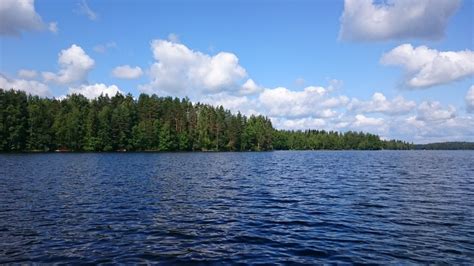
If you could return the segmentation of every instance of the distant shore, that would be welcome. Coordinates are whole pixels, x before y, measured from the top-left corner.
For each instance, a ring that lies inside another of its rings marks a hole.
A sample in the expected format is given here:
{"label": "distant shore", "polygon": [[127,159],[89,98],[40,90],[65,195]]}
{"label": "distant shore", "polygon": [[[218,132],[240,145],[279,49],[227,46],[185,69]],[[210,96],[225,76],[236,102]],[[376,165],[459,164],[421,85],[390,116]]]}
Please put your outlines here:
{"label": "distant shore", "polygon": [[[256,150],[238,151],[212,150],[176,150],[172,151],[154,150],[126,150],[104,151],[85,151],[81,150],[77,151],[73,150],[35,150],[13,151],[0,151],[0,154],[29,154],[50,153],[48,154],[57,153],[127,153],[241,153],[250,152],[255,153],[264,152],[287,151],[394,151],[398,149],[324,149],[269,149],[271,150],[254,151]],[[404,149],[404,151],[441,150],[449,151],[460,150],[474,150],[474,142],[444,142],[442,143],[414,144],[412,149]]]}
{"label": "distant shore", "polygon": [[413,145],[415,150],[474,150],[474,142],[437,142],[439,143],[418,144]]}

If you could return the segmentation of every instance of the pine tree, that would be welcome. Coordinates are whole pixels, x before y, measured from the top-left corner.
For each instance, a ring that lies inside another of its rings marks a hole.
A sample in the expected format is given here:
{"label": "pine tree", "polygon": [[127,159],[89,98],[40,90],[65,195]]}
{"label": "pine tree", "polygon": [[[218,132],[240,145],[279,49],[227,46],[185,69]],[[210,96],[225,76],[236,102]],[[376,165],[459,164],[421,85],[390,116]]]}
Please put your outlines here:
{"label": "pine tree", "polygon": [[164,151],[168,151],[173,150],[173,142],[171,137],[171,133],[170,124],[167,122],[165,122],[161,128],[159,135],[159,150]]}

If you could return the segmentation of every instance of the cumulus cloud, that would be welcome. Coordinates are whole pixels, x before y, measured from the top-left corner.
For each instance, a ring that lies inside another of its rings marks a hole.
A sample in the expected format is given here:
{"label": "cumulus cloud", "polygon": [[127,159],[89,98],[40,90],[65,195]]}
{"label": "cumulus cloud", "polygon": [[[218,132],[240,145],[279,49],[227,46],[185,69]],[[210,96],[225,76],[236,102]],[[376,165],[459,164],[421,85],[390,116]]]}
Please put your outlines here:
{"label": "cumulus cloud", "polygon": [[453,15],[460,5],[460,0],[419,0],[415,1],[409,0],[384,1],[362,0],[345,0],[343,13],[340,19],[341,23],[339,38],[343,40],[358,41],[379,41],[409,39],[439,39],[443,36],[448,23],[449,18]]}
{"label": "cumulus cloud", "polygon": [[353,123],[355,127],[377,126],[381,126],[384,124],[384,120],[381,118],[367,117],[361,114],[359,114],[355,116],[355,119]]}
{"label": "cumulus cloud", "polygon": [[411,116],[403,120],[399,120],[396,124],[394,123],[391,129],[391,135],[395,137],[399,137],[412,140],[417,143],[422,143],[446,141],[474,141],[474,117],[471,116],[455,117],[445,120],[440,120],[435,123],[431,121],[421,121],[415,116]]}
{"label": "cumulus cloud", "polygon": [[362,114],[358,114],[354,115],[350,112],[345,112],[345,113],[333,121],[334,128],[339,131],[359,131],[368,132],[373,134],[377,134],[383,138],[387,138],[391,134],[390,129],[390,124],[394,117],[390,116],[370,116]]}
{"label": "cumulus cloud", "polygon": [[345,96],[333,97],[327,97],[329,91],[327,88],[310,86],[301,91],[292,91],[283,87],[278,87],[274,89],[264,89],[258,98],[262,106],[268,113],[268,115],[276,117],[291,117],[295,118],[300,117],[309,116],[321,118],[326,118],[335,116],[337,112],[331,109],[343,106],[349,102],[349,98]]}
{"label": "cumulus cloud", "polygon": [[95,64],[94,60],[88,56],[85,52],[79,45],[73,44],[70,48],[63,50],[59,53],[59,57],[58,62],[60,69],[58,73],[46,72],[42,73],[43,77],[46,82],[51,82],[56,83],[61,85],[77,83],[84,82],[87,78],[88,74]]}
{"label": "cumulus cloud", "polygon": [[199,92],[216,93],[227,90],[238,90],[243,80],[247,75],[246,71],[243,67],[239,65],[239,60],[235,54],[226,52],[221,52],[213,56],[192,50],[182,44],[164,40],[153,40],[151,45],[153,56],[156,61],[151,67],[149,71],[151,80],[149,84],[140,86],[141,91],[151,93],[161,92],[181,96],[192,96]]}
{"label": "cumulus cloud", "polygon": [[436,122],[445,121],[456,117],[456,108],[450,105],[444,109],[440,102],[434,101],[435,102],[425,101],[418,106],[416,119],[420,121],[429,122]]}
{"label": "cumulus cloud", "polygon": [[448,51],[444,52],[429,48],[425,46],[420,46],[415,48],[410,44],[403,44],[393,49],[382,56],[381,63],[385,65],[398,65],[405,69],[406,75],[406,84],[413,88],[421,88],[444,84],[474,75],[474,52],[470,50],[458,51]]}
{"label": "cumulus cloud", "polygon": [[[439,102],[424,101],[417,105],[413,106],[414,102],[410,101],[404,100],[406,108],[405,112],[387,112],[385,105],[394,105],[397,101],[395,99],[388,99],[376,93],[372,98],[361,102],[368,104],[367,110],[374,115],[369,115],[362,109],[350,109],[355,100],[353,99],[347,104],[340,105],[335,116],[317,117],[310,113],[300,116],[296,116],[288,115],[288,109],[283,109],[280,113],[261,103],[259,97],[257,103],[259,112],[270,117],[274,126],[280,129],[293,129],[297,130],[314,129],[318,129],[344,131],[362,131],[377,134],[383,138],[388,139],[394,138],[421,143],[426,142],[455,140],[466,141],[474,141],[474,117],[469,115],[463,116],[457,116],[455,107],[450,105],[444,106]],[[286,105],[292,105],[294,102],[291,97],[287,97]],[[325,108],[316,106],[314,112],[318,109],[323,110]],[[336,98],[330,93],[326,98]]]}
{"label": "cumulus cloud", "polygon": [[142,76],[143,72],[141,68],[137,66],[136,67],[132,67],[128,65],[121,65],[123,66],[119,66],[113,69],[112,73],[114,77],[124,79],[136,79]]}
{"label": "cumulus cloud", "polygon": [[108,86],[102,83],[95,83],[97,84],[87,85],[82,85],[78,87],[72,88],[69,89],[69,94],[81,94],[90,99],[94,99],[100,96],[101,95],[107,95],[110,97],[114,96],[118,93],[124,94],[124,92],[119,89],[116,85],[112,85]]}
{"label": "cumulus cloud", "polygon": [[317,129],[326,128],[327,124],[325,120],[320,118],[304,118],[290,119],[275,117],[277,118],[272,118],[272,123],[276,128],[292,130],[311,129]]}
{"label": "cumulus cloud", "polygon": [[407,100],[400,96],[396,97],[391,101],[386,98],[385,95],[379,92],[373,94],[371,101],[362,101],[357,99],[353,99],[349,105],[347,109],[367,113],[381,113],[389,115],[399,115],[406,114],[412,111],[416,106],[416,102]]}
{"label": "cumulus cloud", "polygon": [[465,97],[465,99],[467,107],[467,111],[470,112],[474,113],[474,85],[472,85],[468,91]]}
{"label": "cumulus cloud", "polygon": [[29,79],[33,79],[37,77],[38,74],[37,71],[33,70],[24,69],[20,69],[17,74],[19,78]]}
{"label": "cumulus cloud", "polygon": [[241,87],[240,92],[240,94],[245,95],[250,95],[258,93],[262,91],[262,87],[261,87],[255,83],[252,79],[248,79]]}
{"label": "cumulus cloud", "polygon": [[[210,55],[192,50],[182,44],[164,40],[154,40],[151,45],[155,61],[151,66],[149,72],[151,79],[149,84],[141,86],[141,91],[176,96],[189,96],[192,101],[198,101],[216,106],[222,105],[233,112],[240,112],[246,115],[261,114],[269,116],[276,128],[287,129],[317,129],[347,131],[351,130],[372,132],[388,138],[394,137],[411,140],[413,135],[420,139],[440,139],[445,136],[431,128],[436,128],[442,132],[448,132],[454,136],[474,136],[473,130],[468,125],[474,124],[472,116],[458,117],[453,106],[444,106],[437,102],[423,102],[419,105],[400,96],[390,99],[380,92],[374,93],[370,99],[352,99],[339,93],[340,81],[330,81],[329,86],[309,86],[297,91],[282,87],[265,88],[247,76],[245,69],[239,64],[238,59],[234,54],[222,52],[214,55]],[[83,84],[95,62],[76,44],[58,54],[60,70],[56,73],[47,72],[42,75],[48,81],[70,86],[68,93],[78,93],[92,99],[104,94],[112,96],[118,92],[123,93],[117,86],[100,83],[89,85]],[[19,80],[8,80],[8,86],[30,91],[33,86],[36,90],[35,94],[48,95],[47,86],[37,81]],[[114,68],[113,75],[122,78],[136,78],[144,73],[140,67],[125,65]],[[32,80],[36,74],[35,70],[20,70],[17,76]],[[472,87],[466,97],[467,106],[472,106],[472,91]],[[416,68],[420,61],[409,62]],[[2,87],[6,81],[0,79]],[[428,54],[434,50],[429,49]]]}
{"label": "cumulus cloud", "polygon": [[30,94],[35,95],[41,96],[48,97],[52,95],[47,85],[44,84],[40,82],[32,80],[18,79],[9,79],[6,77],[0,74],[0,88],[2,88],[6,90],[12,89],[24,91]]}
{"label": "cumulus cloud", "polygon": [[201,98],[200,102],[208,104],[215,106],[222,106],[227,109],[235,113],[239,112],[243,114],[248,116],[261,114],[260,110],[260,106],[258,102],[254,99],[250,99],[249,97],[245,96],[239,96],[230,94],[226,91],[214,94],[210,94]]}
{"label": "cumulus cloud", "polygon": [[[34,5],[34,0],[2,0],[0,6],[0,35],[14,36],[18,36],[24,31],[29,31],[42,30],[46,28],[46,26],[43,21],[40,15],[36,11]],[[57,23],[53,22],[55,27],[57,33]]]}
{"label": "cumulus cloud", "polygon": [[[373,94],[371,98],[366,100],[350,99],[346,96],[337,94],[336,90],[331,89],[331,86],[325,87],[310,86],[300,91],[295,91],[280,87],[272,89],[265,88],[256,98],[249,97],[232,107],[237,110],[253,107],[256,112],[270,117],[274,126],[280,129],[291,129],[295,130],[318,129],[344,131],[361,131],[375,133],[386,139],[395,138],[417,142],[455,140],[474,140],[474,116],[458,116],[455,107],[450,105],[445,105],[435,101],[424,101],[418,104],[414,101],[408,100],[400,96],[389,98],[378,92]],[[222,102],[224,106],[241,98],[234,96],[227,102]]]}
{"label": "cumulus cloud", "polygon": [[342,113],[337,116],[328,118],[303,117],[301,118],[271,117],[270,117],[274,126],[277,128],[282,129],[298,130],[315,129],[331,131],[363,131],[383,135],[390,133],[389,128],[390,120],[386,120],[381,117],[371,117],[360,114],[353,115],[349,113]]}

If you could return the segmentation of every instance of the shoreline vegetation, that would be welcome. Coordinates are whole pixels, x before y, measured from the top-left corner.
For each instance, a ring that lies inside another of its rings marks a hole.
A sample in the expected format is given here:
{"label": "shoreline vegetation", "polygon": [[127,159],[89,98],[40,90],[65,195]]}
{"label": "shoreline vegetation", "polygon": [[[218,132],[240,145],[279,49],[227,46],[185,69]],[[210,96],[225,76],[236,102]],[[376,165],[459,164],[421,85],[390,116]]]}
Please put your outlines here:
{"label": "shoreline vegetation", "polygon": [[415,150],[474,150],[474,142],[439,142],[437,143],[419,144],[415,144],[414,147]]}
{"label": "shoreline vegetation", "polygon": [[[135,100],[131,94],[126,95],[118,94],[112,97],[102,95],[92,101],[81,95],[75,94],[69,95],[63,99],[45,98],[29,95],[22,91],[0,89],[0,152],[123,152],[196,151],[259,151],[282,150],[379,150],[383,149],[394,150],[421,149],[423,145],[415,145],[397,140],[381,140],[379,136],[368,133],[350,131],[342,133],[334,131],[316,130],[278,130],[273,127],[269,118],[261,115],[248,117],[240,113],[234,114],[222,106],[215,107],[207,104],[193,103],[187,98],[183,99],[142,94]],[[438,146],[425,146],[431,148]]]}

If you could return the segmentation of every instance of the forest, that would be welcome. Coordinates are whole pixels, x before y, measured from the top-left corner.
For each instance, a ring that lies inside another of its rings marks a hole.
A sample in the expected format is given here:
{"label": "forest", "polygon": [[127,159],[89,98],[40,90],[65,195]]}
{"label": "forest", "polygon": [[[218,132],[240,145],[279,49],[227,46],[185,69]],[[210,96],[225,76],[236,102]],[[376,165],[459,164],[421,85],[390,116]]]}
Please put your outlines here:
{"label": "forest", "polygon": [[391,149],[412,149],[413,145],[405,142],[393,140],[388,141],[382,140],[376,135],[360,132],[341,132],[318,130],[294,131],[274,129],[269,118],[261,115],[248,117],[240,113],[234,114],[222,106],[215,107],[200,103],[193,103],[187,98],[183,99],[142,94],[136,99],[130,94],[126,95],[118,94],[112,97],[106,95],[90,100],[82,95],[75,94],[69,95],[63,99],[45,98],[29,95],[22,91],[0,89],[0,152],[37,152],[60,151],[82,151],[86,152],[113,151],[257,151],[280,150],[338,150],[347,149],[368,150]]}
{"label": "forest", "polygon": [[440,143],[419,144],[414,145],[414,149],[419,150],[474,150],[474,142],[438,142]]}

